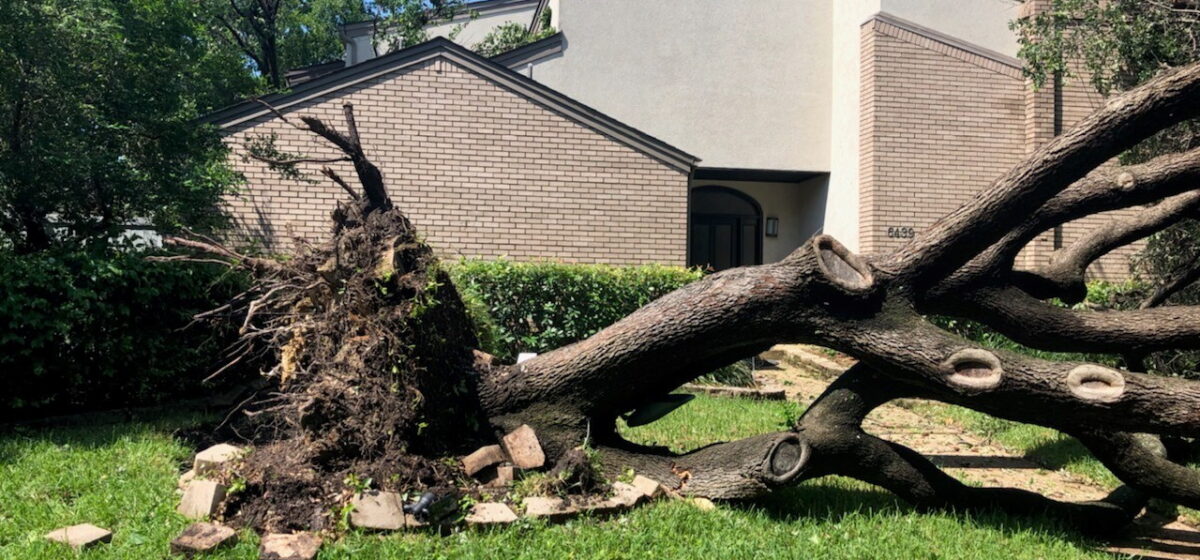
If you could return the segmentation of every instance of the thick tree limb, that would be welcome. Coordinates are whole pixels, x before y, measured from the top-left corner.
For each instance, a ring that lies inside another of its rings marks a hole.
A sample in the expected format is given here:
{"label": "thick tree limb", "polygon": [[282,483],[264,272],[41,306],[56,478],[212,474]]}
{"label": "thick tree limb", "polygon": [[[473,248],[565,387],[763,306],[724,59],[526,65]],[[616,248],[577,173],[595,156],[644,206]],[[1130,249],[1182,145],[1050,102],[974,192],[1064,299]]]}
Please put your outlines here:
{"label": "thick tree limb", "polygon": [[1172,348],[1183,349],[1200,348],[1200,307],[1181,306],[1125,311],[1097,311],[1066,309],[1040,301],[1013,287],[985,288],[934,302],[921,309],[926,312],[972,319],[986,324],[1012,339],[1029,347],[1053,351],[1107,353],[1141,353]]}
{"label": "thick tree limb", "polygon": [[931,290],[930,297],[963,290],[980,283],[985,283],[1011,269],[1019,252],[1038,235],[1051,228],[1093,214],[1157,202],[1163,199],[1200,187],[1200,148],[1185,153],[1164,155],[1143,164],[1098,170],[1059,193],[1020,224],[1004,234],[1000,241],[989,247]]}
{"label": "thick tree limb", "polygon": [[1192,508],[1200,507],[1200,472],[1172,461],[1163,450],[1148,447],[1144,441],[1136,435],[1122,432],[1084,432],[1075,436],[1088,447],[1103,464],[1125,483],[1148,495]]}
{"label": "thick tree limb", "polygon": [[1120,489],[1099,502],[1068,503],[1049,499],[1035,493],[1011,488],[976,488],[965,485],[944,472],[927,459],[911,449],[865,433],[860,424],[870,411],[889,400],[919,393],[861,363],[841,375],[811,406],[799,422],[799,433],[811,448],[811,458],[805,472],[806,478],[834,474],[853,477],[883,487],[920,508],[964,510],[999,510],[1014,514],[1049,514],[1068,521],[1083,531],[1106,533],[1127,524],[1145,506],[1145,496],[1127,489]]}
{"label": "thick tree limb", "polygon": [[760,496],[775,488],[795,480],[805,471],[810,454],[807,444],[794,432],[778,432],[725,443],[713,444],[682,455],[631,450],[627,447],[603,446],[599,448],[606,471],[620,474],[630,469],[656,480],[672,491],[687,495],[694,495],[717,499],[736,499]]}
{"label": "thick tree limb", "polygon": [[1200,254],[1197,254],[1173,276],[1159,286],[1144,300],[1139,305],[1139,309],[1147,309],[1159,306],[1172,296],[1200,280]]}
{"label": "thick tree limb", "polygon": [[1171,197],[1132,216],[1116,218],[1101,226],[1094,229],[1067,247],[1055,253],[1048,263],[1036,269],[1014,271],[1012,278],[1014,284],[1036,298],[1043,299],[1057,297],[1070,305],[1082,301],[1086,295],[1085,273],[1087,268],[1103,255],[1160,231],[1196,212],[1200,205],[1200,191],[1191,191]]}
{"label": "thick tree limb", "polygon": [[1080,122],[1076,127],[1047,144],[1003,176],[973,200],[924,231],[879,266],[889,273],[912,279],[920,291],[947,276],[1003,237],[1006,232],[1018,226],[1024,219],[1019,209],[1036,209],[1089,172],[1163,128],[1200,114],[1200,64],[1195,64],[1162,75],[1107,102],[1105,106]]}
{"label": "thick tree limb", "polygon": [[[499,371],[483,380],[479,392],[493,419],[522,418],[538,414],[536,408],[552,394],[558,407],[567,407],[585,416],[609,419],[659,397],[714,368],[755,354],[777,343],[802,339],[834,315],[868,317],[878,305],[873,275],[866,263],[828,236],[817,237],[779,263],[728,270],[703,279],[655,301],[590,338]],[[838,302],[836,309],[808,307],[812,301]]]}

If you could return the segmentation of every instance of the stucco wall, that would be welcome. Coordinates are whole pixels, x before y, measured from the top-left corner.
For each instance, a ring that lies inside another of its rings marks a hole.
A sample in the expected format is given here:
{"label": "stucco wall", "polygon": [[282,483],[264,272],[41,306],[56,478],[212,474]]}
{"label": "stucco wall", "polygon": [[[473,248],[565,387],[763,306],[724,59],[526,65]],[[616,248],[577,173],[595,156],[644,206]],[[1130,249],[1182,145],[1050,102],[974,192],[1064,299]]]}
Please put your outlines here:
{"label": "stucco wall", "polygon": [[830,39],[830,0],[708,0],[703,2],[626,0],[561,0],[557,14],[567,42],[563,55],[533,66],[532,78],[701,158],[703,166],[820,171],[829,170]]}
{"label": "stucco wall", "polygon": [[863,78],[861,64],[861,24],[879,11],[882,0],[842,0],[833,3],[831,18],[832,64],[831,70],[830,153],[830,171],[828,195],[823,217],[824,231],[855,251],[859,250],[860,157],[860,89]]}
{"label": "stucco wall", "polygon": [[[541,258],[580,262],[685,264],[687,225],[687,175],[440,57],[292,107],[285,112],[291,115],[315,115],[342,129],[341,104],[352,101],[368,153],[383,171],[394,199],[443,256]],[[239,223],[240,236],[264,241],[268,249],[282,250],[291,233],[310,239],[325,239],[330,226],[329,213],[346,194],[315,173],[313,185],[283,179],[256,163],[246,163],[235,155],[231,161],[250,180],[245,192],[226,201]],[[321,141],[267,115],[229,129],[226,141],[240,147],[250,135],[277,133],[281,149],[314,157],[339,156]],[[353,170],[346,164],[336,164],[342,177],[353,178]]]}
{"label": "stucco wall", "polygon": [[965,42],[1008,56],[1016,56],[1018,47],[1017,36],[1009,28],[1009,23],[1018,18],[1022,0],[880,0],[879,11],[884,12],[954,37]]}

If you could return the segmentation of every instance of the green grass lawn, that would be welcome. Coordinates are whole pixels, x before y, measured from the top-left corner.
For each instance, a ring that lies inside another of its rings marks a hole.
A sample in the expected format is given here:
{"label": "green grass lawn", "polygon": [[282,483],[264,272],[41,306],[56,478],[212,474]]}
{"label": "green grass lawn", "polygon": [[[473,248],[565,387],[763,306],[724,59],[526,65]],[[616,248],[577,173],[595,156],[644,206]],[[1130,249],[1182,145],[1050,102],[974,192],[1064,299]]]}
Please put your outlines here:
{"label": "green grass lawn", "polygon": [[1059,469],[1088,478],[1110,488],[1120,485],[1120,481],[1105,467],[1080,443],[1074,438],[1052,429],[996,418],[980,412],[955,406],[922,401],[913,406],[913,410],[931,418],[944,418],[1007,448],[1021,453],[1034,462],[1051,469]]}
{"label": "green grass lawn", "polygon": [[[522,521],[512,527],[489,531],[467,531],[443,537],[426,534],[353,534],[324,548],[319,558],[507,558],[777,558],[914,559],[1112,558],[1091,548],[1092,543],[1042,520],[918,513],[873,487],[843,479],[832,478],[777,492],[768,498],[745,504],[721,504],[716,511],[704,512],[684,502],[662,501],[610,519],[579,519],[559,526]],[[10,432],[0,435],[0,559],[53,559],[76,556],[59,545],[43,541],[42,534],[63,525],[91,522],[114,530],[114,542],[83,552],[79,557],[143,559],[167,557],[167,542],[189,523],[173,511],[178,499],[174,482],[193,452],[171,435],[172,430],[197,424],[202,418],[177,416],[117,424]],[[741,437],[784,428],[799,411],[794,404],[701,397],[653,425],[623,430],[630,438],[683,450],[717,440]],[[256,558],[257,537],[244,532],[240,545],[207,558]]]}

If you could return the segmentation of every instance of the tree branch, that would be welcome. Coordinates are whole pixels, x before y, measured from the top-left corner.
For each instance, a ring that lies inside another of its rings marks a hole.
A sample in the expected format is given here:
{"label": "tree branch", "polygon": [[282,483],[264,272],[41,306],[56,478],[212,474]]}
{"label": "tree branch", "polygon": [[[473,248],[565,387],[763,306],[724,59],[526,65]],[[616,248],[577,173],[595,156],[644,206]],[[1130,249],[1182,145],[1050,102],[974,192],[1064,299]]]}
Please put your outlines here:
{"label": "tree branch", "polygon": [[1161,129],[1200,114],[1200,63],[1161,75],[1107,102],[1105,106],[1080,122],[1076,127],[1047,144],[1003,176],[970,202],[937,222],[879,265],[881,269],[903,278],[910,278],[919,292],[946,277],[1000,239],[1024,220],[1022,213],[1013,211],[1018,208],[1040,208],[1055,195],[1105,162]]}
{"label": "tree branch", "polygon": [[931,290],[928,296],[935,298],[946,293],[958,292],[1007,273],[1020,251],[1038,235],[1053,227],[1093,214],[1151,203],[1197,188],[1200,184],[1200,148],[1188,152],[1161,156],[1146,163],[1096,171],[1056,195],[1019,225],[1004,234],[1000,241],[989,247]]}
{"label": "tree branch", "polygon": [[1183,219],[1200,208],[1200,191],[1193,191],[1171,197],[1132,216],[1115,218],[1105,224],[1094,229],[1067,247],[1054,254],[1048,263],[1036,269],[1014,271],[1012,278],[1014,284],[1036,298],[1045,299],[1057,297],[1069,304],[1078,303],[1086,297],[1085,271],[1094,261],[1114,250],[1156,233]]}
{"label": "tree branch", "polygon": [[980,321],[1023,345],[1044,350],[1071,352],[1118,353],[1140,353],[1168,349],[1200,348],[1200,307],[1180,306],[1124,311],[1095,311],[1066,309],[1043,302],[1014,287],[985,288],[936,301],[922,308],[923,312],[941,314]]}

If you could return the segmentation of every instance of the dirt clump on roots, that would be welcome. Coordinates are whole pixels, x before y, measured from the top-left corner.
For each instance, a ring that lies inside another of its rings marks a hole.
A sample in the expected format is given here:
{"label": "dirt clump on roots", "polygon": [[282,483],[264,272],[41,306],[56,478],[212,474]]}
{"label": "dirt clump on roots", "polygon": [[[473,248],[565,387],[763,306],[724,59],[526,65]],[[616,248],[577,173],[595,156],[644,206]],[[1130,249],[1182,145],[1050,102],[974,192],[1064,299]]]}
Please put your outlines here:
{"label": "dirt clump on roots", "polygon": [[348,203],[335,210],[333,240],[319,246],[302,246],[294,258],[260,276],[254,288],[241,299],[243,340],[267,349],[274,365],[267,374],[272,384],[233,416],[232,430],[252,444],[252,451],[224,475],[235,490],[226,501],[224,515],[233,524],[269,531],[329,529],[349,496],[368,487],[395,492],[421,492],[452,485],[462,474],[457,462],[446,459],[473,449],[491,437],[475,394],[474,354],[475,336],[463,304],[448,276],[406,217],[394,208],[365,211],[362,203]]}

